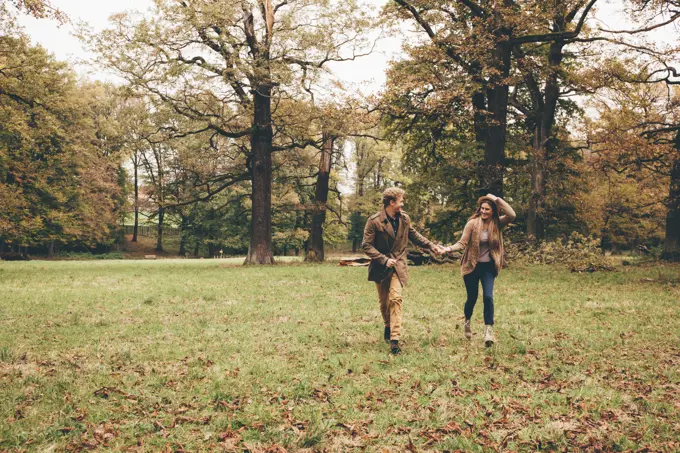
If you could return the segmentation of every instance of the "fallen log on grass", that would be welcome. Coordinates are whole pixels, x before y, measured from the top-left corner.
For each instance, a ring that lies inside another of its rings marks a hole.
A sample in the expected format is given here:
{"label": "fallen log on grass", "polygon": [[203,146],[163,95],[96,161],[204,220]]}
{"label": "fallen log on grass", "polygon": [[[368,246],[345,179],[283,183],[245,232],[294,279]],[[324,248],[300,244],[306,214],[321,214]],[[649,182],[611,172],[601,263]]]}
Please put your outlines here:
{"label": "fallen log on grass", "polygon": [[[407,253],[407,259],[410,265],[416,266],[434,264],[455,264],[459,262],[459,255],[445,255],[439,256],[432,253],[425,252],[418,250],[409,250]],[[368,266],[370,263],[370,259],[362,257],[363,258],[345,259],[340,260],[339,266],[353,266],[351,267]]]}
{"label": "fallen log on grass", "polygon": [[18,253],[3,253],[1,254],[0,255],[0,260],[7,261],[30,261],[30,257],[27,255],[22,254]]}
{"label": "fallen log on grass", "polygon": [[339,262],[339,266],[350,266],[354,267],[367,266],[369,265],[371,260],[368,258],[356,258],[352,259],[341,259]]}

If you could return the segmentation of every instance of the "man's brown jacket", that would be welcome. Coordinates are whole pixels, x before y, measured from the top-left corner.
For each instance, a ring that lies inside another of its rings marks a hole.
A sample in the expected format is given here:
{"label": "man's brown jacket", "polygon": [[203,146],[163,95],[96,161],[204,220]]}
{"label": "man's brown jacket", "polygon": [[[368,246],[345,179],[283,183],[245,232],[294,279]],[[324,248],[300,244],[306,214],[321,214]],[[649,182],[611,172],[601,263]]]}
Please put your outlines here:
{"label": "man's brown jacket", "polygon": [[[398,230],[395,236],[394,230],[387,217],[384,209],[368,218],[366,223],[362,245],[363,250],[371,259],[368,280],[379,283],[396,271],[402,285],[406,286],[408,281],[407,248],[409,239],[416,245],[424,248],[431,249],[433,244],[414,229],[408,216],[404,213],[400,214]],[[387,269],[386,264],[389,259],[396,259],[396,265],[394,269]]]}

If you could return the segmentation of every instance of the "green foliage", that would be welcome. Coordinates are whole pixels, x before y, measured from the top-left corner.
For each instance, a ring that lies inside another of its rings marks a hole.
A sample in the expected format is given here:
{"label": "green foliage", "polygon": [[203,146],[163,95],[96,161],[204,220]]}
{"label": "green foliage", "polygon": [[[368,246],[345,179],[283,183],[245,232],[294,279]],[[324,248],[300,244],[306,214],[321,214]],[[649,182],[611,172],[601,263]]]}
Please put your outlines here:
{"label": "green foliage", "polygon": [[278,250],[286,250],[299,249],[303,248],[309,237],[309,231],[301,229],[295,229],[297,230],[278,231],[273,234],[273,245]]}
{"label": "green foliage", "polygon": [[203,249],[207,248],[208,256],[214,256],[221,248],[225,254],[243,254],[247,251],[249,242],[249,201],[247,200],[248,188],[244,186],[236,186],[221,193],[206,201],[192,204],[177,211],[180,218],[180,232],[186,253],[195,249]]}
{"label": "green foliage", "polygon": [[346,242],[347,232],[347,227],[336,220],[327,218],[326,222],[324,225],[323,232],[323,236],[325,245],[330,247]]}
{"label": "green foliage", "polygon": [[350,225],[348,232],[347,239],[352,240],[362,240],[363,236],[364,230],[368,216],[362,215],[361,211],[356,211],[351,214],[349,219]]}
{"label": "green foliage", "polygon": [[115,90],[106,85],[78,83],[73,72],[66,64],[58,62],[42,48],[31,46],[24,36],[0,36],[0,63],[5,68],[0,76],[0,201],[3,207],[0,217],[0,240],[11,244],[44,248],[49,243],[68,245],[93,246],[100,244],[111,244],[115,239],[116,226],[125,202],[122,193],[118,152],[120,145],[115,127]]}

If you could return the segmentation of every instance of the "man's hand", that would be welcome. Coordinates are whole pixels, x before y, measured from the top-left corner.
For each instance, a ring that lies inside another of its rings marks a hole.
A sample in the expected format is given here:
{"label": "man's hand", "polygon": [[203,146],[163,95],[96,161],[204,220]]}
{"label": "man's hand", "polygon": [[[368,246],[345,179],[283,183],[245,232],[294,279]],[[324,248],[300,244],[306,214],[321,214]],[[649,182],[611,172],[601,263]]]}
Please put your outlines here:
{"label": "man's hand", "polygon": [[441,255],[445,253],[446,253],[446,249],[442,246],[437,244],[432,247],[432,249],[436,255]]}
{"label": "man's hand", "polygon": [[387,263],[386,264],[387,268],[394,268],[396,264],[396,260],[394,259],[388,259]]}

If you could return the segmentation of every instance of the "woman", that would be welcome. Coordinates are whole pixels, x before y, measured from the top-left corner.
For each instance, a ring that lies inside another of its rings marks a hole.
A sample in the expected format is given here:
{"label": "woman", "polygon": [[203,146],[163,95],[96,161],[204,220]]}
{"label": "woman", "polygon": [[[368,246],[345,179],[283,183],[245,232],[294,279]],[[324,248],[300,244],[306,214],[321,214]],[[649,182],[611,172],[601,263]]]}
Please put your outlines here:
{"label": "woman", "polygon": [[[508,203],[499,197],[489,194],[478,199],[476,213],[471,216],[465,227],[461,238],[455,245],[445,248],[448,253],[460,250],[464,251],[461,260],[461,269],[467,293],[467,299],[464,307],[465,321],[465,335],[468,340],[472,335],[470,322],[477,299],[479,282],[481,281],[483,292],[485,332],[484,341],[487,347],[493,346],[494,340],[493,332],[494,318],[493,288],[495,278],[499,274],[504,262],[504,254],[502,234],[501,230],[516,218],[515,212]],[[499,208],[503,211],[504,215],[499,216]]]}

